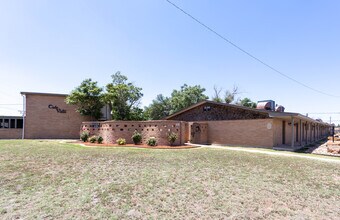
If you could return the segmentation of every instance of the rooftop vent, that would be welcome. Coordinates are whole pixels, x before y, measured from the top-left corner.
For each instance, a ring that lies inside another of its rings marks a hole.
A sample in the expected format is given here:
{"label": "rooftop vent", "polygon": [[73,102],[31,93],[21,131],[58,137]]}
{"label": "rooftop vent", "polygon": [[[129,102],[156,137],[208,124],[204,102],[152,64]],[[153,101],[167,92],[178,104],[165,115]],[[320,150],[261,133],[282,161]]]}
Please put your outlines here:
{"label": "rooftop vent", "polygon": [[276,107],[275,111],[278,112],[284,112],[285,111],[285,107],[281,106],[283,105],[280,105],[276,106]]}
{"label": "rooftop vent", "polygon": [[260,109],[264,110],[275,111],[275,101],[271,100],[265,100],[261,101],[258,101],[256,109]]}

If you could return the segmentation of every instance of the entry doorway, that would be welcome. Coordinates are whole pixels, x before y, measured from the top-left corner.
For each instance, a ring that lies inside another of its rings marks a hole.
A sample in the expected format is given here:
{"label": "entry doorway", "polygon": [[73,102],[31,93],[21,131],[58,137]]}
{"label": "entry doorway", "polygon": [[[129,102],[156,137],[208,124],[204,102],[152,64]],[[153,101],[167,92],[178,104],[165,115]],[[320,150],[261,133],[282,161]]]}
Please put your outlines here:
{"label": "entry doorway", "polygon": [[295,133],[296,138],[296,142],[300,141],[299,140],[299,124],[296,124],[296,135]]}
{"label": "entry doorway", "polygon": [[285,145],[286,143],[285,139],[286,133],[285,129],[286,131],[286,122],[284,121],[282,121],[282,144]]}

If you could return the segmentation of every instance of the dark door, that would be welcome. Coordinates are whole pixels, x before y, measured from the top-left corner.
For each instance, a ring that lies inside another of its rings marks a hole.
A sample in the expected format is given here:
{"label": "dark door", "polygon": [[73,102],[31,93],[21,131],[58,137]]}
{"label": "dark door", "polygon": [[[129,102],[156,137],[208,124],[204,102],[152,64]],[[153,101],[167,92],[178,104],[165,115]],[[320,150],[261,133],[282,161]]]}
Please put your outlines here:
{"label": "dark door", "polygon": [[282,121],[282,143],[284,146],[285,142],[285,135],[286,137],[285,132],[286,122],[284,121]]}

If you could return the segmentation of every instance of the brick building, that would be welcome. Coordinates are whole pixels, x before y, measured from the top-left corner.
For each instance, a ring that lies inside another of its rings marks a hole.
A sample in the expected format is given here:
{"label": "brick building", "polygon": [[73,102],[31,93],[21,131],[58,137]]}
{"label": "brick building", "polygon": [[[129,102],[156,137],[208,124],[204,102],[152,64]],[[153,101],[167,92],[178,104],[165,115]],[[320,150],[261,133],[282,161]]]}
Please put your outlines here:
{"label": "brick building", "polygon": [[[25,117],[0,117],[0,139],[17,139],[21,138],[30,139],[79,139],[79,129],[82,122],[91,120],[91,118],[82,116],[76,111],[76,106],[67,105],[65,101],[67,94],[38,93],[32,92],[21,92],[21,94],[24,98],[24,107]],[[103,120],[110,119],[107,117],[107,109],[103,108],[104,117]]]}
{"label": "brick building", "polygon": [[71,105],[67,105],[65,101],[67,94],[36,93],[30,92],[20,92],[24,97],[24,106],[26,114],[24,118],[24,139],[66,139],[79,138],[79,127],[82,122],[91,119],[83,116],[76,112],[76,107]]}
{"label": "brick building", "polygon": [[99,135],[104,138],[104,142],[113,143],[119,138],[125,138],[128,143],[132,143],[131,136],[135,130],[141,133],[143,137],[143,143],[150,137],[155,137],[159,144],[167,144],[167,136],[171,131],[179,137],[175,144],[183,144],[189,142],[197,144],[213,144],[277,148],[295,150],[325,137],[329,134],[330,125],[310,118],[297,113],[279,112],[260,109],[253,109],[236,105],[205,101],[193,105],[162,120],[152,121],[110,121],[110,110],[104,107],[102,121],[94,121],[90,118],[82,116],[76,112],[76,107],[65,103],[66,94],[35,93],[31,92],[21,92],[24,97],[25,117],[11,118],[0,118],[0,138],[52,139],[78,139],[80,131],[89,131],[91,135]]}
{"label": "brick building", "polygon": [[154,137],[159,140],[159,144],[167,144],[167,135],[171,132],[176,133],[179,138],[175,144],[181,144],[189,142],[196,144],[213,144],[260,147],[290,150],[295,150],[328,136],[330,125],[307,117],[297,113],[282,112],[254,109],[230,104],[218,103],[210,101],[203,101],[165,118],[165,120],[149,121],[134,121],[130,122],[116,121],[92,122],[82,122],[81,131],[89,131],[91,135],[101,135],[106,143],[112,143],[120,137],[125,138],[128,143],[132,143],[131,136],[135,130],[141,133],[144,138],[143,144],[148,137]]}
{"label": "brick building", "polygon": [[[175,120],[186,121],[189,123],[195,122],[196,126],[202,125],[207,126],[206,133],[206,143],[210,144],[235,145],[261,147],[295,150],[316,141],[328,136],[330,130],[330,125],[326,123],[304,116],[298,113],[279,112],[261,109],[253,109],[241,106],[223,103],[219,103],[211,101],[203,101],[176,113],[166,118],[166,120]],[[195,135],[195,132],[191,132],[192,139]],[[205,141],[201,139],[199,142]]]}

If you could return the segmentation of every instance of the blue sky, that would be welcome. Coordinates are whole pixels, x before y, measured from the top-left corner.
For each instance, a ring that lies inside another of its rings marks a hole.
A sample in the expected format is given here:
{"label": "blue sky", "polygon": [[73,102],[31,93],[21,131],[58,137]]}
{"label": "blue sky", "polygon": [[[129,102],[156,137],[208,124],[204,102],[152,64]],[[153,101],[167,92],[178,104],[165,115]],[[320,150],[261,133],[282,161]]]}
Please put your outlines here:
{"label": "blue sky", "polygon": [[[2,81],[0,89],[0,104],[15,104],[23,102],[19,91],[68,93],[85,78],[91,78],[98,81],[101,87],[110,82],[110,75],[119,70],[137,85],[143,88],[144,97],[141,104],[147,105],[159,94],[169,95],[173,89],[177,89],[185,83],[192,85],[198,84],[207,89],[206,94],[212,97],[214,85],[230,90],[236,84],[242,92],[241,97],[248,97],[255,101],[265,99],[272,99],[285,106],[287,111],[304,113],[311,112],[340,112],[340,98],[325,96],[307,89],[281,76],[250,58],[203,28],[169,4],[164,0],[121,0],[111,1],[13,0],[0,0],[0,74]],[[339,96],[340,68],[340,1],[286,0],[270,1],[260,0],[216,1],[202,0],[171,0],[175,3],[244,49],[286,74],[314,88]],[[0,105],[0,115],[17,114],[19,106]],[[309,115],[328,120],[330,115]],[[333,119],[340,123],[340,115],[334,114]]]}

